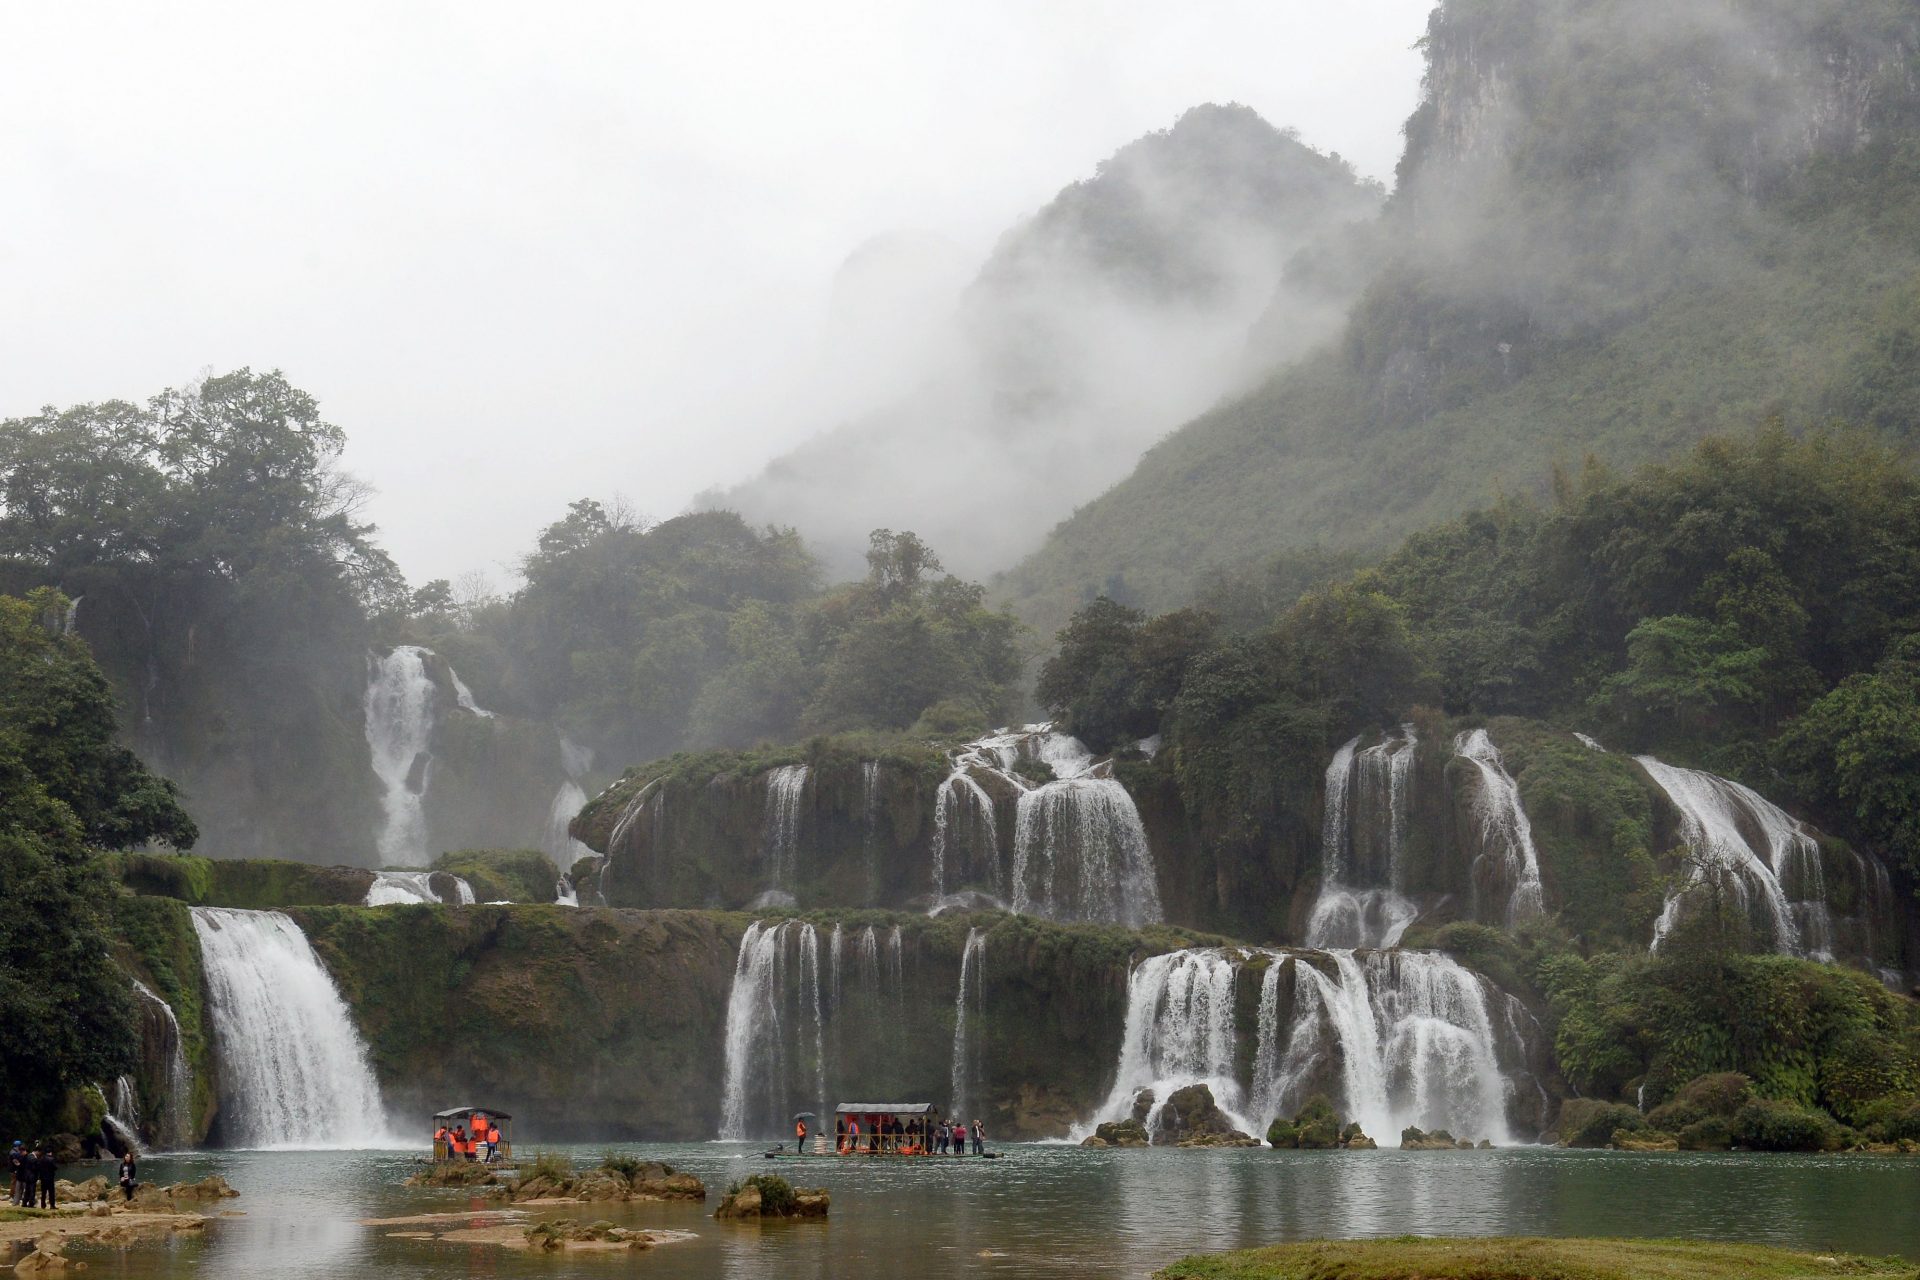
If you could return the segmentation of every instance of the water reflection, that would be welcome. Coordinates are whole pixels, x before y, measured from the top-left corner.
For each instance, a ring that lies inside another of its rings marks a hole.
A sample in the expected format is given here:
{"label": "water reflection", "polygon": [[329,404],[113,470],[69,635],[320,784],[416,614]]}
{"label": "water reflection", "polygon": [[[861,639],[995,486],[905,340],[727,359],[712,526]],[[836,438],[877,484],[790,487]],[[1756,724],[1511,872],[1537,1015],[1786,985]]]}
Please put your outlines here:
{"label": "water reflection", "polygon": [[[713,1221],[710,1205],[600,1205],[531,1211],[529,1218],[566,1213],[697,1233],[694,1239],[657,1248],[645,1260],[649,1275],[706,1280],[864,1280],[898,1276],[1143,1276],[1186,1253],[1316,1237],[1497,1234],[1693,1236],[1920,1257],[1920,1223],[1904,1210],[1920,1196],[1920,1161],[1863,1157],[1660,1156],[1530,1149],[1476,1152],[1097,1151],[1058,1146],[1008,1147],[1003,1161],[766,1163],[744,1148],[704,1144],[620,1148],[686,1168],[717,1192],[748,1173],[773,1171],[833,1190],[831,1222],[749,1225]],[[90,1252],[91,1276],[160,1280],[189,1276],[389,1276],[421,1279],[606,1276],[605,1258],[533,1257],[496,1248],[394,1239],[390,1228],[362,1227],[362,1218],[469,1209],[483,1222],[501,1211],[473,1195],[404,1188],[411,1162],[385,1153],[254,1153],[155,1159],[142,1172],[158,1182],[222,1173],[244,1194],[226,1205],[246,1214],[166,1244]],[[581,1164],[598,1161],[600,1147],[569,1149]]]}

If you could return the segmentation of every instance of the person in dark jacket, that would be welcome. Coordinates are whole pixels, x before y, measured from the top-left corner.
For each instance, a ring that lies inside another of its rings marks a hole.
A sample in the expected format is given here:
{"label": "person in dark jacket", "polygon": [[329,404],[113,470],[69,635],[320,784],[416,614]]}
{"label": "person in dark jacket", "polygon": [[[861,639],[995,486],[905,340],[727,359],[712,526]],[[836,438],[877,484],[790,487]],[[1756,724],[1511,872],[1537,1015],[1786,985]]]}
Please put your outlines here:
{"label": "person in dark jacket", "polygon": [[10,1198],[12,1204],[23,1207],[29,1204],[31,1196],[31,1156],[21,1140],[15,1139],[10,1149],[8,1159],[8,1168],[12,1178]]}
{"label": "person in dark jacket", "polygon": [[984,1154],[984,1132],[980,1122],[976,1119],[969,1127],[972,1144],[972,1151],[975,1156],[980,1156]]}
{"label": "person in dark jacket", "polygon": [[56,1188],[57,1162],[51,1150],[43,1146],[36,1155],[35,1166],[38,1176],[40,1207],[44,1209],[56,1208]]}
{"label": "person in dark jacket", "polygon": [[130,1149],[123,1156],[119,1169],[119,1184],[127,1201],[131,1201],[137,1186],[137,1164],[134,1152]]}

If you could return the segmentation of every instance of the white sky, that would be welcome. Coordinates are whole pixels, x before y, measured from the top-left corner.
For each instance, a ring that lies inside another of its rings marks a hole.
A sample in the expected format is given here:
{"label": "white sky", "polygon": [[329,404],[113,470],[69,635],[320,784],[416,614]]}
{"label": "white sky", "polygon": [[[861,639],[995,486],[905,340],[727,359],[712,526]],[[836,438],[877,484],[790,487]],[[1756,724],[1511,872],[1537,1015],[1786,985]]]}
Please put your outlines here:
{"label": "white sky", "polygon": [[701,489],[738,480],[820,425],[795,404],[817,352],[832,274],[849,251],[878,231],[928,230],[982,256],[995,235],[1121,145],[1203,101],[1240,101],[1388,180],[1421,71],[1413,48],[1433,0],[946,0],[709,0],[669,4],[202,0],[15,0],[0,15],[0,418],[79,401],[143,397],[208,370],[283,368],[349,435],[348,467],[375,484],[381,538],[413,582],[486,568],[497,583],[571,498],[622,493],[655,518],[675,514]]}

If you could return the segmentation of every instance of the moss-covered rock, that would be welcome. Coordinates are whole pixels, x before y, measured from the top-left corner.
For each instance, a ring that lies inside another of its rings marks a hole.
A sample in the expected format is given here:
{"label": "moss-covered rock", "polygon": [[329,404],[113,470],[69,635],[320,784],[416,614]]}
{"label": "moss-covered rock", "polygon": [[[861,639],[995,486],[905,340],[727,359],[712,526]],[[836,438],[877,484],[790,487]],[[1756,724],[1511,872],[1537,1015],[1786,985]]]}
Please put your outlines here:
{"label": "moss-covered rock", "polygon": [[1636,1132],[1647,1127],[1645,1119],[1634,1107],[1592,1099],[1574,1098],[1563,1102],[1555,1127],[1561,1145],[1572,1147],[1605,1147],[1611,1142],[1616,1131]]}
{"label": "moss-covered rock", "polygon": [[556,898],[558,871],[546,854],[536,849],[462,850],[445,853],[434,861],[431,869],[460,877],[466,881],[479,902],[552,903]]}
{"label": "moss-covered rock", "polygon": [[210,859],[191,855],[135,852],[107,856],[107,862],[127,887],[137,894],[173,898],[189,904],[256,910],[277,910],[293,906],[359,904],[374,881],[374,873],[361,867],[329,866],[268,858]]}

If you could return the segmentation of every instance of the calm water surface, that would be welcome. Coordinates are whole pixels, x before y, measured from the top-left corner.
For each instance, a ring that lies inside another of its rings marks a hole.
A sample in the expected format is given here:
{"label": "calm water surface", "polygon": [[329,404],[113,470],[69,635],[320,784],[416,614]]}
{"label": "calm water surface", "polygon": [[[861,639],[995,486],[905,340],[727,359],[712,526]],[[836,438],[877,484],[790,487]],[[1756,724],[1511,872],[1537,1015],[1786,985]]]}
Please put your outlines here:
{"label": "calm water surface", "polygon": [[[90,1264],[89,1277],[554,1277],[640,1271],[657,1276],[861,1280],[900,1276],[1142,1276],[1187,1253],[1314,1237],[1513,1234],[1677,1236],[1751,1241],[1920,1258],[1920,1161],[1875,1157],[1662,1156],[1530,1149],[1478,1152],[1089,1151],[1067,1146],[1002,1145],[1004,1160],[764,1161],[748,1146],[627,1144],[614,1149],[692,1171],[710,1186],[709,1206],[611,1205],[524,1211],[526,1221],[561,1214],[697,1232],[697,1238],[636,1255],[558,1256],[393,1239],[360,1219],[473,1208],[477,1220],[500,1220],[500,1207],[463,1193],[405,1188],[416,1156],[381,1152],[199,1153],[144,1162],[142,1179],[167,1182],[219,1172],[243,1193],[227,1206],[246,1212],[192,1237],[120,1250],[74,1248]],[[739,1225],[706,1217],[729,1181],[767,1169],[834,1192],[830,1223]],[[607,1147],[555,1148],[588,1165]]]}

